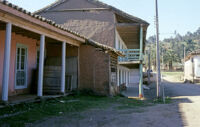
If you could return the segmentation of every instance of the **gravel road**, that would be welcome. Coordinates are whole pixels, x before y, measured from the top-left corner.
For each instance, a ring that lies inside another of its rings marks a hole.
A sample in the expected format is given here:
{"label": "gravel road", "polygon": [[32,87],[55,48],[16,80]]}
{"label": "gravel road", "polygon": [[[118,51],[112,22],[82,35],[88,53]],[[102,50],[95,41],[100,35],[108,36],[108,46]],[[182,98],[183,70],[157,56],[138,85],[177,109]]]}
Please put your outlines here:
{"label": "gravel road", "polygon": [[107,109],[96,109],[81,113],[74,114],[60,117],[52,118],[45,120],[41,122],[36,122],[34,126],[39,127],[49,126],[58,127],[186,127],[184,126],[191,127],[200,127],[200,85],[186,84],[178,82],[173,82],[170,77],[165,77],[165,80],[169,80],[164,82],[166,96],[172,97],[172,103],[168,104],[158,104],[153,106],[136,108],[137,109],[131,109],[117,110],[111,107]]}

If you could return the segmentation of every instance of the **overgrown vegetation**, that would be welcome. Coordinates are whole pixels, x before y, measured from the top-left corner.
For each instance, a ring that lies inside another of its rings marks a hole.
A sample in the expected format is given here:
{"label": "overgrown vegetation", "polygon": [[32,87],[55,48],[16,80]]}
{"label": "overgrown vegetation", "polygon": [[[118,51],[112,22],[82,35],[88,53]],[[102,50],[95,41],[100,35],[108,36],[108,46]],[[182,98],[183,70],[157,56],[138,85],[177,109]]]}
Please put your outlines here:
{"label": "overgrown vegetation", "polygon": [[5,125],[16,127],[21,127],[32,123],[38,120],[39,120],[50,117],[60,116],[65,115],[68,113],[87,111],[87,110],[95,108],[102,109],[109,108],[107,107],[113,106],[117,110],[121,110],[129,108],[132,108],[151,105],[153,104],[146,101],[143,101],[131,99],[119,96],[113,97],[97,96],[87,95],[79,93],[79,94],[69,96],[50,100],[42,101],[38,103],[22,104],[14,106],[7,107],[3,109],[0,110],[0,116],[4,116],[6,118],[0,118],[0,126]]}
{"label": "overgrown vegetation", "polygon": [[[184,49],[185,46],[186,55],[193,51],[200,49],[200,27],[198,30],[193,33],[189,32],[185,35],[181,36],[181,35],[175,32],[175,37],[167,38],[160,42],[160,48],[161,60],[160,58],[162,65],[161,63],[162,68],[168,68],[168,70],[172,70],[174,66],[175,67],[180,69],[183,68]],[[152,37],[149,37],[146,50],[150,49],[151,57],[151,65],[157,66],[156,65],[156,58],[155,53],[156,55],[156,48],[155,50],[156,45],[156,43],[155,45],[156,40],[155,36],[150,36]]]}

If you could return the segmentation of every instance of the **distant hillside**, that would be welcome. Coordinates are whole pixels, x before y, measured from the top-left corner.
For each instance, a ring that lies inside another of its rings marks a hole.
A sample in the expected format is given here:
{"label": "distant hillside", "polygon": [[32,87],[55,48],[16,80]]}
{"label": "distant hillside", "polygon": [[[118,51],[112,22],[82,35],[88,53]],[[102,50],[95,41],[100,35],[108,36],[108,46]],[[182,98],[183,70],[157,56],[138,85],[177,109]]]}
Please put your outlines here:
{"label": "distant hillside", "polygon": [[[184,46],[186,50],[186,55],[191,52],[195,50],[200,49],[200,27],[198,30],[193,33],[189,32],[186,33],[188,34],[181,36],[180,34],[176,34],[176,37],[172,38],[167,38],[160,42],[161,63],[163,60],[163,64],[166,68],[168,65],[169,69],[172,69],[174,65],[181,65],[183,59],[184,53]],[[152,65],[155,65],[155,43],[156,41],[155,36],[150,36],[147,41],[147,45],[146,50],[147,50],[151,47]]]}

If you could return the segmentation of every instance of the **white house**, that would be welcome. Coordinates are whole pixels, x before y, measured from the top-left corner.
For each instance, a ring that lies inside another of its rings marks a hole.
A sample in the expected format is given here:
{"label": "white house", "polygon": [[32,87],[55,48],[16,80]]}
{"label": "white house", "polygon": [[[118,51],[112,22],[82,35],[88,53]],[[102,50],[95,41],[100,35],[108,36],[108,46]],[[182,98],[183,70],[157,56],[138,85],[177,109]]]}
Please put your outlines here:
{"label": "white house", "polygon": [[195,83],[198,82],[200,82],[200,50],[195,50],[197,51],[192,52],[186,57],[185,62],[184,73],[184,77],[185,81],[191,81]]}

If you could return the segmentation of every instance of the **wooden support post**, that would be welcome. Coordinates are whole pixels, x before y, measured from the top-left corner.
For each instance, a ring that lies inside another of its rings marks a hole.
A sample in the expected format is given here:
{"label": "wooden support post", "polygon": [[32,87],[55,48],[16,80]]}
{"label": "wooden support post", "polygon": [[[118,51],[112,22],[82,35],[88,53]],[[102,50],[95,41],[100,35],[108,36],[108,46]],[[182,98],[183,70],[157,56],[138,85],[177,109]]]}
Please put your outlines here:
{"label": "wooden support post", "polygon": [[66,60],[66,42],[62,42],[62,63],[61,76],[61,93],[64,94],[65,94],[65,74],[66,70],[65,66]]}
{"label": "wooden support post", "polygon": [[141,25],[140,28],[140,75],[139,90],[139,98],[143,98],[143,25]]}
{"label": "wooden support post", "polygon": [[150,48],[148,51],[148,84],[150,84],[150,77],[151,71],[150,73],[151,68],[150,57]]}
{"label": "wooden support post", "polygon": [[11,23],[7,23],[6,26],[6,35],[5,44],[4,59],[3,75],[2,91],[2,100],[3,102],[7,102],[8,100],[8,94],[9,78],[9,73],[10,63],[10,59],[11,43],[11,39],[12,29],[12,25]]}
{"label": "wooden support post", "polygon": [[120,83],[120,79],[118,78],[120,78],[119,74],[120,76],[119,72],[120,74],[119,67],[117,67],[117,84],[119,87]]}
{"label": "wooden support post", "polygon": [[80,87],[80,80],[81,82],[80,78],[80,74],[81,76],[80,71],[80,48],[82,47],[78,47],[78,90]]}
{"label": "wooden support post", "polygon": [[120,77],[120,85],[123,84],[123,70],[121,68],[120,74],[121,72]]}
{"label": "wooden support post", "polygon": [[126,87],[128,87],[128,71],[126,71]]}
{"label": "wooden support post", "polygon": [[38,97],[42,97],[43,95],[43,78],[44,64],[44,56],[45,42],[45,36],[43,35],[41,35],[40,40],[40,51],[39,62],[39,66],[38,81],[38,91],[37,95],[38,93]]}

